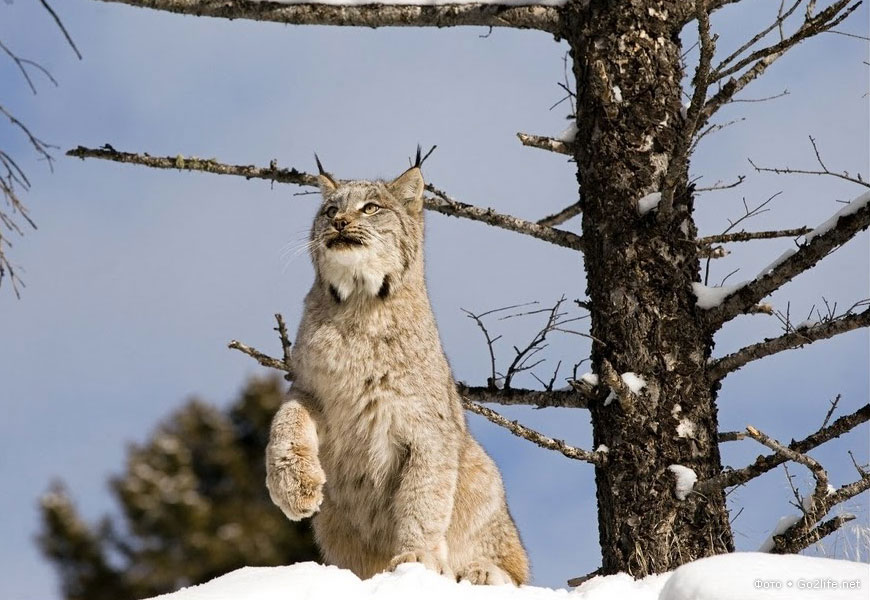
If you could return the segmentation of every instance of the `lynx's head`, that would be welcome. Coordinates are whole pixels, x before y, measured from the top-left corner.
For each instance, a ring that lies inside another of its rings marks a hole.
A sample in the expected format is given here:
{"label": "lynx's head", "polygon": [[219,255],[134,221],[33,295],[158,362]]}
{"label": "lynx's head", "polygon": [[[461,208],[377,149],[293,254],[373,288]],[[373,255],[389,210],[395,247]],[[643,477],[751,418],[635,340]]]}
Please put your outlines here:
{"label": "lynx's head", "polygon": [[339,182],[323,170],[318,159],[319,180],[323,201],[313,223],[311,234],[311,254],[316,271],[336,302],[342,303],[354,294],[385,299],[405,284],[410,269],[418,268],[423,239],[422,196],[424,184],[420,168],[422,163],[418,147],[417,163],[392,181],[355,181]]}

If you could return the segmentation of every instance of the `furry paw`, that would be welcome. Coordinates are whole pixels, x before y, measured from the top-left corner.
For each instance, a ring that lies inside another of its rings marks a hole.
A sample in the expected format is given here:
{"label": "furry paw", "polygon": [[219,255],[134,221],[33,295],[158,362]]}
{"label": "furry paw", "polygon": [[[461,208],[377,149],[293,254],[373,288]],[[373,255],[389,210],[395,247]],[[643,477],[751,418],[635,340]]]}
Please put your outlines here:
{"label": "furry paw", "polygon": [[311,516],[318,511],[323,499],[323,485],[326,480],[325,475],[317,459],[308,459],[297,456],[279,461],[268,460],[266,484],[272,500],[284,513],[291,521],[297,521]]}
{"label": "furry paw", "polygon": [[457,577],[458,581],[468,581],[473,584],[478,585],[501,585],[512,584],[513,582],[509,575],[502,569],[496,565],[490,562],[472,562],[458,572]]}
{"label": "furry paw", "polygon": [[399,565],[407,563],[417,562],[442,575],[453,578],[453,573],[446,561],[433,552],[422,550],[415,550],[402,553],[394,557],[390,562],[388,570],[392,571]]}

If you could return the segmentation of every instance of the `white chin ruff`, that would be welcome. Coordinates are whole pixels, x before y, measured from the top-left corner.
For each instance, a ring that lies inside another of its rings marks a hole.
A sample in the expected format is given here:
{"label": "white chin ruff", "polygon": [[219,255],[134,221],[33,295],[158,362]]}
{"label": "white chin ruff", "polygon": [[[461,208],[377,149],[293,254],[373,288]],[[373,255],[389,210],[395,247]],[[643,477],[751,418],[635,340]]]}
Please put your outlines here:
{"label": "white chin ruff", "polygon": [[333,249],[327,249],[322,256],[321,263],[321,274],[325,281],[335,289],[342,301],[346,299],[355,291],[360,291],[372,296],[377,295],[382,285],[385,274],[384,270],[378,267],[378,261],[372,257],[369,248],[352,246]]}

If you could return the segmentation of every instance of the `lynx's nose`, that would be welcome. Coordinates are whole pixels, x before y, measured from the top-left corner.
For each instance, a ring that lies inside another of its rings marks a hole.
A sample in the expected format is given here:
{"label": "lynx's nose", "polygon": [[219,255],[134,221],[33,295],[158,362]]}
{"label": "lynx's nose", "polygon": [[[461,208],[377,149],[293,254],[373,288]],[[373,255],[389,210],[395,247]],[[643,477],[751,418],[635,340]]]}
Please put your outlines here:
{"label": "lynx's nose", "polygon": [[332,221],[333,226],[336,230],[340,232],[346,227],[348,223],[345,218],[337,218]]}

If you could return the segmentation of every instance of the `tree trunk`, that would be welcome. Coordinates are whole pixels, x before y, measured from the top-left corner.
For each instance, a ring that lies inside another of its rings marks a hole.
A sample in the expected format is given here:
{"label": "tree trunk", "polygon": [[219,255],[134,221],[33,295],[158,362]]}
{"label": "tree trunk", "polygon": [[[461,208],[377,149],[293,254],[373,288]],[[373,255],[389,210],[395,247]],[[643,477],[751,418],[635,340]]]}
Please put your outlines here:
{"label": "tree trunk", "polygon": [[[604,343],[593,343],[592,360],[601,382],[599,399],[591,404],[594,444],[608,446],[608,463],[595,468],[604,574],[625,571],[637,577],[670,570],[693,559],[734,550],[724,493],[690,494],[682,501],[675,496],[675,475],[668,466],[676,464],[692,468],[700,480],[720,473],[715,392],[706,375],[706,363],[712,349],[712,333],[706,329],[690,285],[698,279],[699,263],[692,212],[693,200],[685,167],[679,177],[669,218],[659,218],[657,209],[641,216],[636,200],[660,189],[683,128],[679,31],[675,25],[685,8],[680,1],[574,1],[568,6],[563,35],[570,43],[577,83],[577,132],[575,150],[583,208],[583,234],[593,336]],[[607,402],[609,364],[616,373],[633,372],[645,379],[646,387],[636,394]]]}

